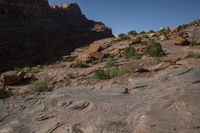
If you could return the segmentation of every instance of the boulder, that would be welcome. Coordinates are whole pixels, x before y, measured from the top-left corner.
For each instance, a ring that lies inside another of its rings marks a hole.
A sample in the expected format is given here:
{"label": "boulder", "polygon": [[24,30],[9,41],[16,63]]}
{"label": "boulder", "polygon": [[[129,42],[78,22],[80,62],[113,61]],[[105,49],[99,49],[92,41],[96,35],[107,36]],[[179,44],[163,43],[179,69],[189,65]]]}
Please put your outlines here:
{"label": "boulder", "polygon": [[78,55],[78,59],[84,62],[89,62],[94,59],[100,59],[104,57],[106,55],[100,51],[102,51],[104,47],[102,47],[102,44],[94,43],[95,44],[91,44],[89,47],[79,54]]}
{"label": "boulder", "polygon": [[96,59],[101,59],[105,57],[107,55],[105,53],[101,52],[93,52],[95,53],[91,53],[91,56]]}
{"label": "boulder", "polygon": [[169,38],[173,39],[174,38],[181,35],[181,27],[174,27],[176,28],[171,28],[169,34]]}
{"label": "boulder", "polygon": [[81,53],[78,55],[78,59],[84,62],[88,62],[92,60],[92,57],[90,53]]}
{"label": "boulder", "polygon": [[149,38],[151,38],[156,37],[156,33],[151,33],[147,34]]}
{"label": "boulder", "polygon": [[165,35],[161,35],[160,38],[161,41],[163,41],[167,40],[167,37]]}
{"label": "boulder", "polygon": [[174,27],[176,28],[171,28],[170,30],[170,34],[176,34],[180,32],[181,30],[181,28],[179,27]]}
{"label": "boulder", "polygon": [[91,44],[87,50],[84,52],[91,52],[89,53],[94,52],[100,52],[102,49],[101,44]]}
{"label": "boulder", "polygon": [[142,38],[138,36],[132,39],[132,44],[137,44],[141,43],[142,39]]}
{"label": "boulder", "polygon": [[1,76],[1,82],[5,85],[13,85],[21,82],[24,78],[26,74],[27,73],[22,72],[12,71],[7,71],[9,72],[2,73]]}
{"label": "boulder", "polygon": [[190,43],[188,40],[180,36],[179,36],[175,38],[174,43],[175,45],[182,46],[189,45]]}

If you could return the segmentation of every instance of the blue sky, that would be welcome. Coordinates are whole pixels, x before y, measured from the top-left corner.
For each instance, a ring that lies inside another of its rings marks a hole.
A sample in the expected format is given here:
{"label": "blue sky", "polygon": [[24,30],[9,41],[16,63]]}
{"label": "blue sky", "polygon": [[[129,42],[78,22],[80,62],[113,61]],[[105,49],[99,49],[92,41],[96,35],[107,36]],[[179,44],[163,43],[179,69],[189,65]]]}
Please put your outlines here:
{"label": "blue sky", "polygon": [[49,0],[50,5],[51,4],[74,3],[78,3],[81,8],[82,12],[85,14],[88,19],[91,19],[96,21],[100,21],[104,23],[109,27],[111,27],[115,35],[121,33],[126,33],[131,30],[135,30],[139,32],[141,31],[157,30],[163,27],[170,27],[175,26],[181,24],[190,22],[195,19],[200,18],[200,0]]}

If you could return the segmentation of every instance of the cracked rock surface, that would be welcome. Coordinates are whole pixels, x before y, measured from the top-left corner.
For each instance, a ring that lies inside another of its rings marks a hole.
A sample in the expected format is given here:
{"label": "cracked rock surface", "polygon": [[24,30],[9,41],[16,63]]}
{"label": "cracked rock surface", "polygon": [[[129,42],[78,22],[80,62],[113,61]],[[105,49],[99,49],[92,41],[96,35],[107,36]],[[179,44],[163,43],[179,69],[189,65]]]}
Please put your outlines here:
{"label": "cracked rock surface", "polygon": [[15,98],[0,102],[0,133],[79,133],[156,133],[186,133],[190,132],[195,133],[200,133],[200,87],[200,67],[192,66],[189,68],[182,68],[165,70],[149,78],[143,78],[139,80],[133,80],[132,84],[128,86],[129,90],[128,94],[123,93],[125,87],[121,83],[109,88],[102,87],[100,88],[93,86],[64,87],[51,92],[38,95],[20,96]]}

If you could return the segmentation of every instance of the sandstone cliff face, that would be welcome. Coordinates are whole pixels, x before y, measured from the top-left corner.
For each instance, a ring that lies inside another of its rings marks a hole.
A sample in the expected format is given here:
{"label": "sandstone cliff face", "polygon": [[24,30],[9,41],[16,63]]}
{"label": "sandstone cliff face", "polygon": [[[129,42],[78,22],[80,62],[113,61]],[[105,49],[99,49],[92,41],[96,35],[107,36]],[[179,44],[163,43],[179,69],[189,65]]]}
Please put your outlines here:
{"label": "sandstone cliff face", "polygon": [[112,31],[104,25],[104,24],[88,20],[82,13],[78,5],[76,4],[65,4],[58,6],[49,6],[48,1],[46,0],[0,0],[0,72],[17,67],[21,67],[25,65],[33,65],[49,63],[54,62],[62,56],[72,51],[76,48],[86,45],[96,40],[106,38],[112,36]]}

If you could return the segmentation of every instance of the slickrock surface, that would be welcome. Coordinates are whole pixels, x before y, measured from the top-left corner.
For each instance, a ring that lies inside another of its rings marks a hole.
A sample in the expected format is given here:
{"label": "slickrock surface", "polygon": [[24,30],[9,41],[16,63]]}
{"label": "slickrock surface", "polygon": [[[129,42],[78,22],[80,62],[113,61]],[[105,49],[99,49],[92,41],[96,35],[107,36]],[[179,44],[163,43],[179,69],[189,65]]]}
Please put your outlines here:
{"label": "slickrock surface", "polygon": [[[23,97],[19,97],[0,103],[0,132],[3,133],[53,133],[103,133],[178,133],[186,133],[190,132],[195,133],[199,133],[200,129],[200,96],[199,82],[200,80],[200,68],[192,65],[188,68],[181,68],[173,70],[166,70],[149,78],[131,79],[135,82],[130,83],[126,82],[128,85],[114,84],[110,86],[102,85],[100,88],[98,85],[94,86],[65,87],[50,93],[38,95],[31,95]],[[124,94],[123,92],[126,87],[130,88],[129,94]]]}
{"label": "slickrock surface", "polygon": [[89,20],[83,15],[78,5],[76,4],[66,4],[54,6],[49,6],[48,1],[46,0],[0,0],[0,71],[3,71],[17,67],[21,67],[27,65],[34,65],[54,62],[61,57],[71,52],[76,48],[87,45],[96,40],[103,39],[103,38],[112,37],[111,29],[108,28],[102,23]]}

